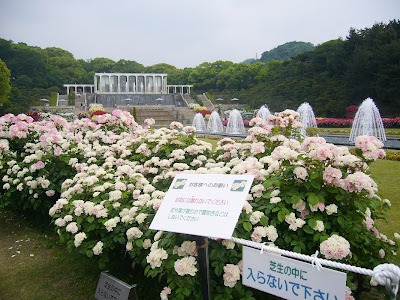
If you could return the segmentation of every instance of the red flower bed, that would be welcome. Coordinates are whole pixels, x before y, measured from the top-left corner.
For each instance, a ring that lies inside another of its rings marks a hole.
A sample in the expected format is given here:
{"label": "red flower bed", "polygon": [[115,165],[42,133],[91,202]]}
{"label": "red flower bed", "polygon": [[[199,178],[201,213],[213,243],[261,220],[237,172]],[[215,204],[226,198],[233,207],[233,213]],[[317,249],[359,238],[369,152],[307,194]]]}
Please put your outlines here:
{"label": "red flower bed", "polygon": [[95,116],[96,115],[103,115],[107,113],[104,111],[98,110],[93,112],[92,112],[90,116],[91,117]]}
{"label": "red flower bed", "polygon": [[352,119],[355,117],[355,113],[356,114],[359,107],[355,105],[351,105],[346,108],[346,119]]}
{"label": "red flower bed", "polygon": [[320,127],[332,127],[336,128],[351,127],[353,122],[353,119],[344,119],[328,118],[324,118],[322,119],[317,119],[317,126]]}
{"label": "red flower bed", "polygon": [[[352,119],[342,119],[328,118],[325,118],[321,119],[317,119],[317,126],[323,128],[325,127],[330,128],[340,128],[351,127],[354,120]],[[385,128],[400,128],[400,117],[395,117],[397,118],[383,118],[382,121]]]}
{"label": "red flower bed", "polygon": [[200,110],[199,113],[201,113],[203,116],[204,118],[207,114],[211,115],[212,111],[208,110]]}
{"label": "red flower bed", "polygon": [[25,114],[33,118],[34,121],[39,121],[40,119],[40,112],[38,111],[29,111]]}
{"label": "red flower bed", "polygon": [[400,128],[400,117],[395,117],[397,118],[383,118],[382,120],[385,128]]}

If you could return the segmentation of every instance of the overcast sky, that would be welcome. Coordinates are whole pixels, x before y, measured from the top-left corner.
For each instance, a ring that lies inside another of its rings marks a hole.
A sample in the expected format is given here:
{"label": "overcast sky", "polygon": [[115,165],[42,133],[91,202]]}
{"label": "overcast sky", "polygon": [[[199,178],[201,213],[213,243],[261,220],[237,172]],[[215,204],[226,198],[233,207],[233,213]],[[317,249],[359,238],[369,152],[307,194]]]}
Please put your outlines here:
{"label": "overcast sky", "polygon": [[31,46],[48,47],[59,47],[72,53],[76,59],[87,59],[99,57],[109,58],[117,61],[121,59],[134,60],[146,66],[162,63],[167,63],[180,68],[197,66],[204,62],[214,62],[218,60],[228,60],[237,63],[263,53],[289,41],[299,41],[310,42],[316,45],[337,38],[346,38],[351,27],[358,29],[370,27],[377,22],[385,22],[400,18],[400,0],[210,0],[20,0],[0,0],[0,38],[26,43]]}

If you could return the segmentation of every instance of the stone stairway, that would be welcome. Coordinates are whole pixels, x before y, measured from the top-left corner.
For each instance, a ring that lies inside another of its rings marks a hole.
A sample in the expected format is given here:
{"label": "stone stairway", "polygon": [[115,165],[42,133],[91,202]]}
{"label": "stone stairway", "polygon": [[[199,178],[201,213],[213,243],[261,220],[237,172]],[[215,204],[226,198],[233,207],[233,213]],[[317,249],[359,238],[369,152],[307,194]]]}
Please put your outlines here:
{"label": "stone stairway", "polygon": [[76,94],[75,97],[75,108],[74,112],[76,115],[80,112],[84,111],[85,109],[85,96],[82,94]]}
{"label": "stone stairway", "polygon": [[182,95],[182,96],[186,101],[188,105],[192,104],[196,104],[196,103],[192,97],[188,94],[184,94],[186,95]]}
{"label": "stone stairway", "polygon": [[205,94],[201,94],[203,95],[197,95],[198,99],[202,101],[203,102],[203,106],[204,106],[208,109],[206,110],[211,110],[211,111],[215,110],[215,108],[212,102],[207,98]]}
{"label": "stone stairway", "polygon": [[[144,122],[145,119],[153,118],[155,121],[154,127],[169,127],[171,122],[176,121],[181,123],[185,126],[191,125],[193,118],[191,114],[190,115],[191,110],[186,107],[179,107],[164,105],[158,105],[154,106],[135,106],[136,110],[136,122],[140,125],[145,125]],[[128,111],[133,114],[133,106],[119,106],[116,108]]]}

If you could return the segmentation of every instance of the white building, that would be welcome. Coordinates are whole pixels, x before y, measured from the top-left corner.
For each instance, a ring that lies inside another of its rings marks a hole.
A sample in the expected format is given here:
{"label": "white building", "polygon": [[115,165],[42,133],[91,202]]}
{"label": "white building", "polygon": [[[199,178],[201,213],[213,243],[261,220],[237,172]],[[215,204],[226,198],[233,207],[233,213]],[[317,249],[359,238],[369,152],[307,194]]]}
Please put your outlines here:
{"label": "white building", "polygon": [[167,85],[167,74],[163,73],[95,73],[94,80],[94,84],[64,84],[67,90],[67,95],[71,93],[71,92],[76,94],[83,93],[106,94],[177,94],[175,93],[184,94],[190,94],[193,85]]}

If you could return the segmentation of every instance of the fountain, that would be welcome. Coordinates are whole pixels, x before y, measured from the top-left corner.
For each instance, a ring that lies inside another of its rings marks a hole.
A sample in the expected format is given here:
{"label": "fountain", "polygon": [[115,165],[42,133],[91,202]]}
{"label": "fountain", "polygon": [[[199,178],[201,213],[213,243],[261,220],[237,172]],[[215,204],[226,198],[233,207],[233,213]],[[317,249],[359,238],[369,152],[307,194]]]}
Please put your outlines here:
{"label": "fountain", "polygon": [[386,135],[384,129],[382,120],[379,111],[374,102],[371,98],[368,98],[363,101],[356,114],[353,123],[350,135],[349,141],[354,143],[358,136],[364,135],[377,137],[381,142],[386,142]]}
{"label": "fountain", "polygon": [[300,130],[300,134],[306,138],[307,134],[306,129],[312,127],[316,128],[318,126],[317,125],[314,113],[312,108],[308,102],[303,102],[299,107],[297,111],[300,115],[300,122],[305,126]]}
{"label": "fountain", "polygon": [[243,120],[241,114],[239,110],[235,109],[230,112],[228,121],[227,126],[226,133],[231,134],[243,134],[247,131],[244,128]]}
{"label": "fountain", "polygon": [[209,132],[216,133],[223,132],[223,125],[220,117],[217,111],[213,111],[210,116],[207,126],[207,131]]}
{"label": "fountain", "polygon": [[271,115],[271,113],[267,106],[268,105],[263,105],[259,110],[257,113],[256,117],[260,118],[264,121],[267,121],[269,115]]}
{"label": "fountain", "polygon": [[194,118],[193,120],[192,127],[193,125],[196,129],[196,132],[205,132],[206,130],[206,125],[202,114],[201,113],[197,113]]}

